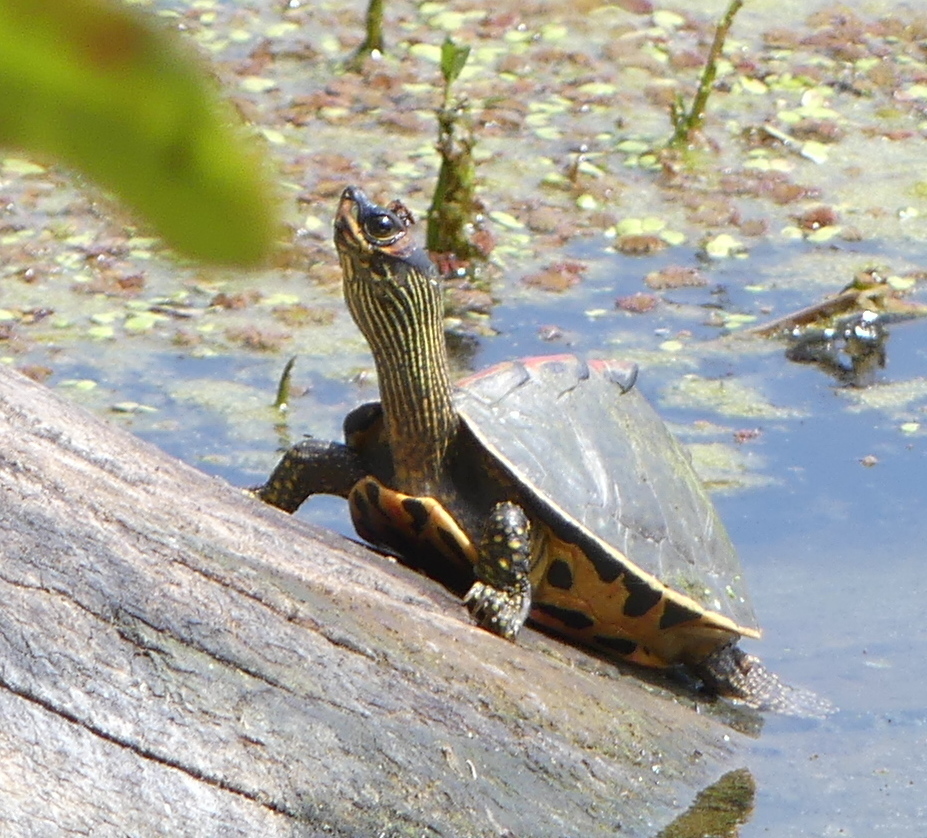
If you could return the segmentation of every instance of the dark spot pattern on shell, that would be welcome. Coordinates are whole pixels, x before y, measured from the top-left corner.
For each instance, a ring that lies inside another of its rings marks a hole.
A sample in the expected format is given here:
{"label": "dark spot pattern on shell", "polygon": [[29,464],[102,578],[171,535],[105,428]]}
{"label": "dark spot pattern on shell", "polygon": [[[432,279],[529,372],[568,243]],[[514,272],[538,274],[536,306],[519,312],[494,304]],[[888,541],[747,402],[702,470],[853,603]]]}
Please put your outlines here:
{"label": "dark spot pattern on shell", "polygon": [[646,582],[627,574],[623,580],[624,584],[628,591],[628,596],[624,604],[623,613],[629,617],[642,617],[658,604],[663,597],[663,593],[659,590],[653,588]]}
{"label": "dark spot pattern on shell", "polygon": [[677,625],[689,622],[698,619],[702,617],[702,612],[691,608],[672,600],[668,600],[665,606],[664,612],[660,620],[659,626],[661,630],[665,630]]}
{"label": "dark spot pattern on shell", "polygon": [[553,587],[564,590],[570,590],[573,586],[574,580],[572,570],[569,564],[562,559],[555,559],[550,565],[547,571],[546,578],[547,582]]}
{"label": "dark spot pattern on shell", "polygon": [[576,545],[592,565],[600,581],[606,584],[610,584],[619,578],[627,569],[609,553],[602,550],[598,543],[593,540],[584,528],[563,517],[555,517],[547,523],[556,536],[566,543]]}

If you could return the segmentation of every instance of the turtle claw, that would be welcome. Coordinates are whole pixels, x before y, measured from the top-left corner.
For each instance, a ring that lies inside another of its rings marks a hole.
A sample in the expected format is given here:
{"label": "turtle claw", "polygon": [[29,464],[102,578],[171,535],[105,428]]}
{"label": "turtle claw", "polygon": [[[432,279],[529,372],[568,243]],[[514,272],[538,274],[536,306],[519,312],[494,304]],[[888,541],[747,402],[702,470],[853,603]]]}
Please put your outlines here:
{"label": "turtle claw", "polygon": [[512,591],[496,588],[481,581],[476,581],[463,599],[464,603],[479,626],[506,639],[514,640],[527,619],[531,605],[530,586]]}
{"label": "turtle claw", "polygon": [[463,599],[478,625],[507,639],[514,640],[527,618],[531,607],[532,591],[529,576],[531,557],[531,524],[522,508],[513,502],[500,502],[495,505],[487,518],[479,546],[479,558],[474,569],[478,579]]}

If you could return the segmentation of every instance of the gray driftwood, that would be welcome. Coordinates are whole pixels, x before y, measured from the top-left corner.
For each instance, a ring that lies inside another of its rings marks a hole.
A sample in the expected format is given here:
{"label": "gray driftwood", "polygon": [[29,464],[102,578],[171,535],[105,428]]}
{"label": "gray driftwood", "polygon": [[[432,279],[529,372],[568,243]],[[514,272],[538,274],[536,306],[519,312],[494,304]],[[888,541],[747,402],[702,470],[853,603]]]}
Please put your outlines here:
{"label": "gray driftwood", "polygon": [[152,836],[542,836],[651,835],[689,805],[698,791],[738,762],[739,735],[637,678],[530,631],[517,646],[475,629],[452,597],[428,581],[355,544],[297,521],[171,458],[8,369],[0,373],[0,834],[21,836],[73,834]]}

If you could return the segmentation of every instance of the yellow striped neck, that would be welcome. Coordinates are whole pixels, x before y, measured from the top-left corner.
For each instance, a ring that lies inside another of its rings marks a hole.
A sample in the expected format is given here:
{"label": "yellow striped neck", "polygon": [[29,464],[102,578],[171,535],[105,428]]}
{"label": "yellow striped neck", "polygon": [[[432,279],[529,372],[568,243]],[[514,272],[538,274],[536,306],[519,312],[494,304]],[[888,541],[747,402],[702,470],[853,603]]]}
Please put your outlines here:
{"label": "yellow striped neck", "polygon": [[410,495],[440,496],[443,482],[445,457],[457,430],[458,420],[451,398],[451,387],[443,329],[443,300],[436,272],[424,254],[413,262],[389,259],[358,265],[349,253],[341,253],[345,297],[353,317],[371,347],[377,372],[388,437],[395,468],[396,489]]}

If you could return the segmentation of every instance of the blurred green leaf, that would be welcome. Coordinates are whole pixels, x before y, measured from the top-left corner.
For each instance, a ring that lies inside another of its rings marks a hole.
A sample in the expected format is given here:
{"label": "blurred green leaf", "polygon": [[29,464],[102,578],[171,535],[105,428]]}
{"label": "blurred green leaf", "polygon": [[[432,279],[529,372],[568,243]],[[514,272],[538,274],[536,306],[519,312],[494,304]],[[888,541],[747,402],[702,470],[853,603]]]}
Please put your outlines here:
{"label": "blurred green leaf", "polygon": [[446,84],[449,88],[459,76],[465,66],[470,53],[470,47],[458,45],[448,36],[441,46],[441,69]]}
{"label": "blurred green leaf", "polygon": [[0,144],[52,156],[90,175],[132,207],[174,247],[187,255],[218,263],[253,264],[268,253],[275,230],[275,206],[257,156],[235,126],[238,121],[230,107],[220,101],[201,66],[176,36],[123,6],[101,0],[0,0]]}

